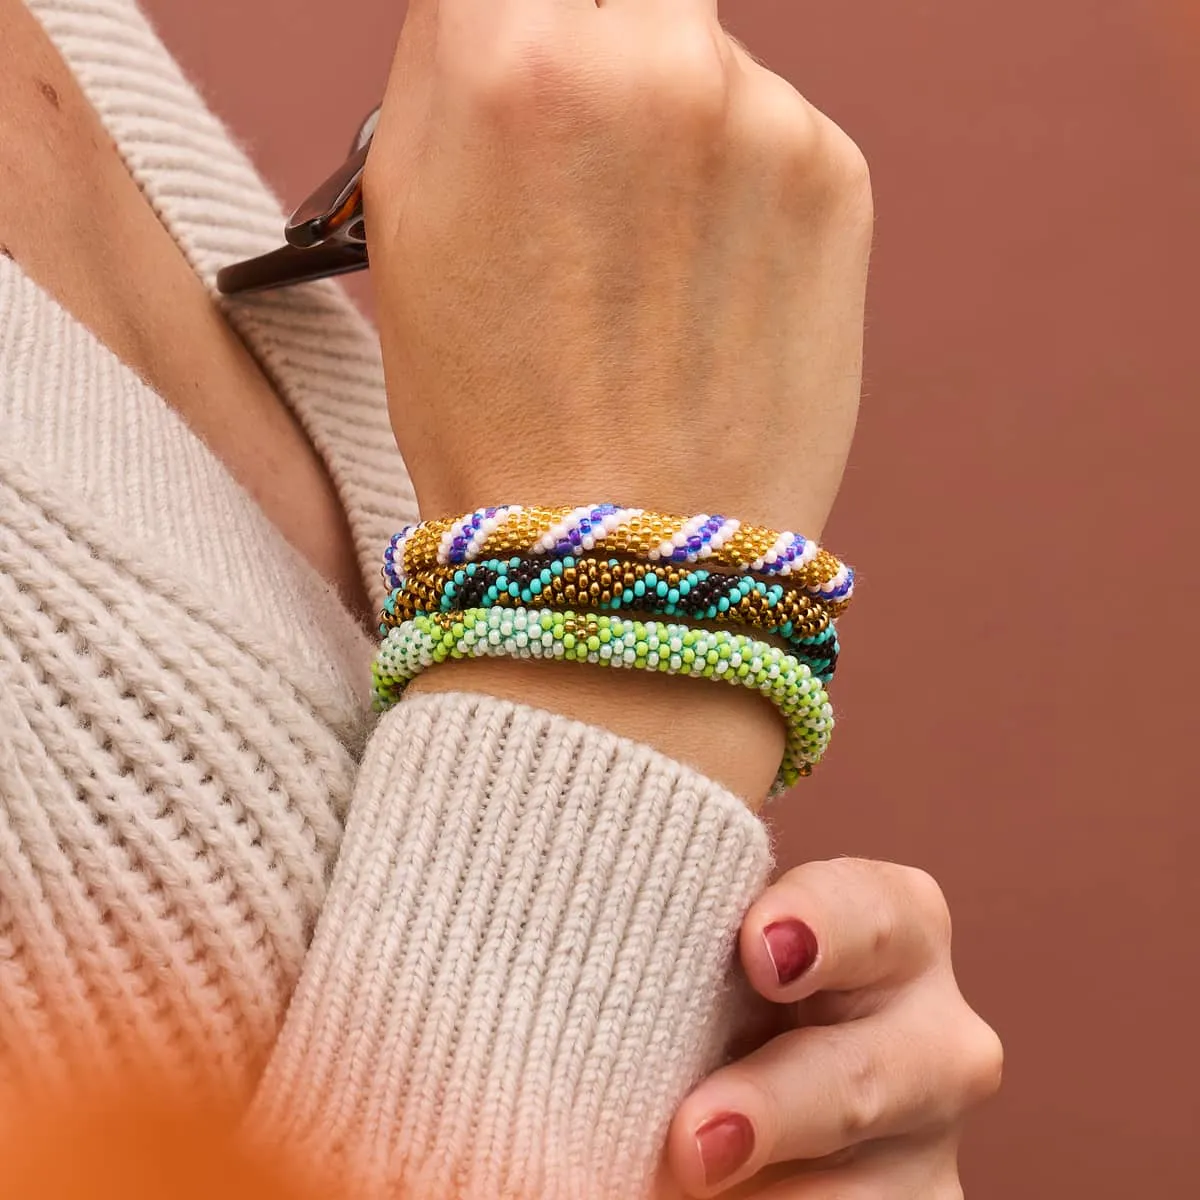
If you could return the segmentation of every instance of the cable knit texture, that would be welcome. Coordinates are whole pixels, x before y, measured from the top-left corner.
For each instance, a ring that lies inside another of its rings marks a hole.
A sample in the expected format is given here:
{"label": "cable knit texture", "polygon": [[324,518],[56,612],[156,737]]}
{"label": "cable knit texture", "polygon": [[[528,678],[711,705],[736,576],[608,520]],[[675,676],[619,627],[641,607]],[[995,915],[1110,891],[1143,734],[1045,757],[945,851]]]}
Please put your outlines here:
{"label": "cable knit texture", "polygon": [[[770,868],[766,832],[733,795],[650,749],[547,713],[480,696],[410,698],[376,724],[368,709],[370,642],[325,584],[281,537],[206,447],[140,379],[6,258],[0,255],[0,1119],[9,1087],[68,1080],[79,1060],[111,1068],[148,1055],[172,1078],[252,1096],[250,1130],[291,1141],[353,1182],[356,1196],[576,1198],[645,1196],[672,1111],[690,1084],[719,1058],[731,1008],[727,974],[739,918]],[[220,265],[276,245],[282,213],[246,158],[180,73],[132,0],[27,0],[83,85],[146,197],[209,288]],[[383,599],[377,557],[389,534],[415,517],[415,499],[389,430],[376,337],[334,284],[220,303],[327,463],[347,512],[373,600]]]}

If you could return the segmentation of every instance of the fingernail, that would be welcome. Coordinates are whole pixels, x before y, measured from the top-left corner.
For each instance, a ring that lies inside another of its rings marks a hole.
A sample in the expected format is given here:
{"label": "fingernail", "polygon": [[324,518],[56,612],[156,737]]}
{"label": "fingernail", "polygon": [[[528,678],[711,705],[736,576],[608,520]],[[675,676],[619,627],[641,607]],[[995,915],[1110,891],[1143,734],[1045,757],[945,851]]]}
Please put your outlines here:
{"label": "fingernail", "polygon": [[709,1120],[696,1131],[696,1142],[704,1170],[706,1187],[716,1186],[733,1175],[749,1160],[754,1148],[754,1131],[749,1119],[740,1114],[723,1114]]}
{"label": "fingernail", "polygon": [[798,920],[787,920],[772,924],[764,929],[763,936],[767,951],[781,986],[786,986],[796,981],[812,967],[818,955],[818,946],[816,936],[808,925]]}

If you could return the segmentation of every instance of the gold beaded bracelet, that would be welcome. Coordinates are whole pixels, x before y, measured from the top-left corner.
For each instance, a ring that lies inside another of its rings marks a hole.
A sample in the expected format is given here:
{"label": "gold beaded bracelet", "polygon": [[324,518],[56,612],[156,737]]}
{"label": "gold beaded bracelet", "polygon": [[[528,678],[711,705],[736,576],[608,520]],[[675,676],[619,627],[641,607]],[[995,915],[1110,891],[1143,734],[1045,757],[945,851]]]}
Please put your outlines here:
{"label": "gold beaded bracelet", "polygon": [[734,519],[706,514],[683,517],[605,504],[580,507],[539,507],[505,506],[481,509],[462,517],[424,522],[396,534],[385,553],[384,574],[392,589],[400,586],[410,572],[511,555],[560,558],[599,549],[652,562],[680,564],[710,561],[715,565],[769,577],[782,577],[827,603],[847,603],[853,591],[854,571],[802,535],[743,525]]}

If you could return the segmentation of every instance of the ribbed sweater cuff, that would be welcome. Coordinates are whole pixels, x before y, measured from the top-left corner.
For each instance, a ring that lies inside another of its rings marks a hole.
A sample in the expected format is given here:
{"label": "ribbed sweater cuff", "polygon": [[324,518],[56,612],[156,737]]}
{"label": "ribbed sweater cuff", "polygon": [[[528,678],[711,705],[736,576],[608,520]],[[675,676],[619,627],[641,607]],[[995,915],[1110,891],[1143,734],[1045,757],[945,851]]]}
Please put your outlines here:
{"label": "ribbed sweater cuff", "polygon": [[647,1196],[672,1112],[688,1089],[719,1057],[730,1014],[729,970],[740,917],[766,880],[771,855],[765,829],[737,798],[701,776],[646,747],[564,718],[490,698],[457,695],[412,698],[384,717],[368,748],[331,889],[294,1002],[259,1096],[255,1127],[333,1165],[361,1197],[404,1195],[422,1200],[583,1200]]}

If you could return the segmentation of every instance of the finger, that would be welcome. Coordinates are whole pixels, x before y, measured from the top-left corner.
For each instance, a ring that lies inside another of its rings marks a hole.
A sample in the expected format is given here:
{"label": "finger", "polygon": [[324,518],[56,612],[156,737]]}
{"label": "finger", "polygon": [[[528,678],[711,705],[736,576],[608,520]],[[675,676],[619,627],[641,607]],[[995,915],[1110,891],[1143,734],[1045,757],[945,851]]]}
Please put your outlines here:
{"label": "finger", "polygon": [[783,1034],[749,1056],[714,1073],[685,1100],[671,1126],[667,1158],[676,1177],[693,1195],[713,1194],[705,1189],[721,1176],[731,1181],[747,1178],[769,1164],[823,1158],[879,1139],[942,1131],[956,1124],[965,1110],[995,1088],[999,1075],[998,1043],[993,1033],[942,980],[932,980],[902,992],[883,1012],[838,1026],[801,1028]]}
{"label": "finger", "polygon": [[723,1193],[723,1200],[895,1200],[963,1200],[957,1161],[957,1136],[952,1136],[925,1143],[916,1143],[907,1139],[881,1144],[851,1161],[825,1167],[784,1169],[771,1178],[772,1172],[766,1172],[739,1188]]}
{"label": "finger", "polygon": [[752,984],[764,997],[777,1002],[793,1002],[823,990],[844,991],[889,986],[912,980],[928,968],[949,958],[950,924],[946,903],[938,885],[926,872],[885,863],[850,858],[806,864],[785,874],[752,906],[740,930],[741,960]]}

